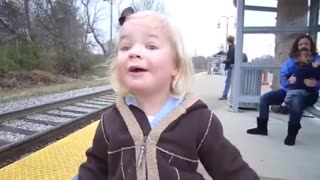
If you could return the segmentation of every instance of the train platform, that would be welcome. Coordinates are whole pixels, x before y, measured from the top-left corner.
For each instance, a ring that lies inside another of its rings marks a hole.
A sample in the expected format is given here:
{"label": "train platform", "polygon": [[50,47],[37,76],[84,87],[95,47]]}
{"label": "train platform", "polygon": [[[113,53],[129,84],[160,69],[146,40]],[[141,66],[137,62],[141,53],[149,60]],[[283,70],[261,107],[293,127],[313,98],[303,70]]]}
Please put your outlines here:
{"label": "train platform", "polygon": [[68,136],[51,144],[46,147],[31,154],[17,161],[12,164],[0,169],[0,179],[3,180],[66,180],[71,179],[77,173],[79,165],[85,160],[85,151],[91,146],[94,133],[97,126],[98,122],[95,122],[80,130],[79,130]]}
{"label": "train platform", "polygon": [[[225,77],[223,76],[200,74],[194,78],[197,78],[192,90],[201,97],[215,113],[219,118],[222,123],[225,135],[240,151],[244,158],[252,168],[256,170],[262,180],[320,180],[320,173],[318,164],[320,161],[320,145],[319,141],[320,135],[320,120],[316,118],[304,118],[302,121],[303,128],[297,138],[296,146],[288,147],[283,144],[287,129],[288,115],[270,114],[269,131],[269,137],[246,135],[245,130],[255,126],[257,111],[241,111],[237,113],[233,113],[230,108],[227,101],[218,101],[223,89]],[[3,180],[43,180],[67,180],[72,178],[77,172],[79,166],[85,159],[85,152],[91,145],[97,122],[96,122],[60,140],[51,144],[44,148],[12,164],[0,169],[0,179]],[[211,180],[205,172],[202,166],[198,170],[204,174],[206,180]]]}

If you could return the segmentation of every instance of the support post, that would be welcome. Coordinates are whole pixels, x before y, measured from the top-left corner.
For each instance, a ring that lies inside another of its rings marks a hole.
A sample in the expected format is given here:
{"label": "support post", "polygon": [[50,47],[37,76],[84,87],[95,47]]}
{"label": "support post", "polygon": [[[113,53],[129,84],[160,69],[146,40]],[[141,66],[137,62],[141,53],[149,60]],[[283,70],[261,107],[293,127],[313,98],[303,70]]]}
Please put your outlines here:
{"label": "support post", "polygon": [[235,58],[235,62],[233,72],[233,77],[232,88],[233,92],[232,101],[232,108],[233,112],[238,112],[239,106],[240,84],[241,66],[241,65],[243,57],[243,52],[242,54],[243,48],[243,37],[244,17],[244,4],[245,6],[244,0],[238,0],[237,3],[237,16],[236,35],[236,41]]}

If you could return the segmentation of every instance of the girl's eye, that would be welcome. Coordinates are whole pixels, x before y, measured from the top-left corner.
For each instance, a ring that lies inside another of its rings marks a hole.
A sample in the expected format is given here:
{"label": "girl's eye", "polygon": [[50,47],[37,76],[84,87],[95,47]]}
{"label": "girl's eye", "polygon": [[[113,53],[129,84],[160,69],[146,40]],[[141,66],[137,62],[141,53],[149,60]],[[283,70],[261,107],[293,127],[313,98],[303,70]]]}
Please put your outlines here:
{"label": "girl's eye", "polygon": [[125,46],[121,46],[120,49],[122,51],[126,51],[130,49],[130,46],[126,45]]}
{"label": "girl's eye", "polygon": [[154,45],[150,44],[146,46],[148,48],[146,49],[154,50],[158,49],[158,47]]}

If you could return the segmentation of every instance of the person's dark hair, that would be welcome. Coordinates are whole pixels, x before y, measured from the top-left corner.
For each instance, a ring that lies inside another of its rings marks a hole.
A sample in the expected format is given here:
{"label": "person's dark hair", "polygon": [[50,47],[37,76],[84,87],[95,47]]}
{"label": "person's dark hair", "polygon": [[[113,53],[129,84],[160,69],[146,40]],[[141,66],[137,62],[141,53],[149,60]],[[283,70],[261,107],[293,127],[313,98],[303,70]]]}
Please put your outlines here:
{"label": "person's dark hair", "polygon": [[126,19],[126,17],[127,17],[132,14],[135,13],[134,9],[131,7],[127,7],[127,8],[123,10],[120,17],[118,21],[119,21],[120,26],[122,26],[124,23]]}
{"label": "person's dark hair", "polygon": [[230,43],[233,44],[234,44],[234,40],[235,40],[234,36],[230,36],[232,35],[228,36],[226,40]]}
{"label": "person's dark hair", "polygon": [[292,58],[294,58],[296,53],[297,52],[299,51],[298,46],[300,40],[305,38],[309,40],[311,45],[311,49],[310,51],[312,56],[317,55],[317,53],[316,46],[314,42],[310,36],[306,34],[302,34],[304,35],[299,36],[294,42],[291,48],[289,55]]}
{"label": "person's dark hair", "polygon": [[297,58],[301,56],[301,54],[306,53],[310,54],[310,57],[312,55],[310,51],[306,48],[303,48],[301,49],[296,52],[295,52],[293,57],[297,59]]}

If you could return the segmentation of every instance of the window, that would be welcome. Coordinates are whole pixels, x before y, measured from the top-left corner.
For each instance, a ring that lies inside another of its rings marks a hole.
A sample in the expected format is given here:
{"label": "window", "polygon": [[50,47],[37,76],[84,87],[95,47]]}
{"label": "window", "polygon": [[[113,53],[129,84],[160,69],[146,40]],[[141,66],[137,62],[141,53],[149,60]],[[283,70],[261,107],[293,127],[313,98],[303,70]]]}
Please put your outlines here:
{"label": "window", "polygon": [[243,52],[247,54],[248,58],[248,62],[252,62],[252,60],[263,57],[272,56],[274,56],[275,44],[275,35],[273,34],[244,34],[243,43]]}
{"label": "window", "polygon": [[[270,0],[266,1],[250,0],[246,0],[246,5],[258,6],[262,9],[249,9],[245,10],[244,16],[244,27],[253,27],[270,26],[275,27],[278,23],[278,27],[306,27],[309,23],[309,17],[310,11],[309,10],[310,2],[306,1],[297,1],[289,7],[288,4],[292,1],[288,0],[283,0],[278,2]],[[276,10],[277,12],[268,11],[271,8],[277,8]],[[265,6],[266,11],[263,11]]]}
{"label": "window", "polygon": [[276,21],[277,13],[275,12],[267,12],[259,11],[245,10],[244,26],[246,27],[253,26],[276,26]]}
{"label": "window", "polygon": [[277,0],[262,0],[264,1],[260,0],[245,0],[245,5],[256,6],[272,7],[277,7]]}

